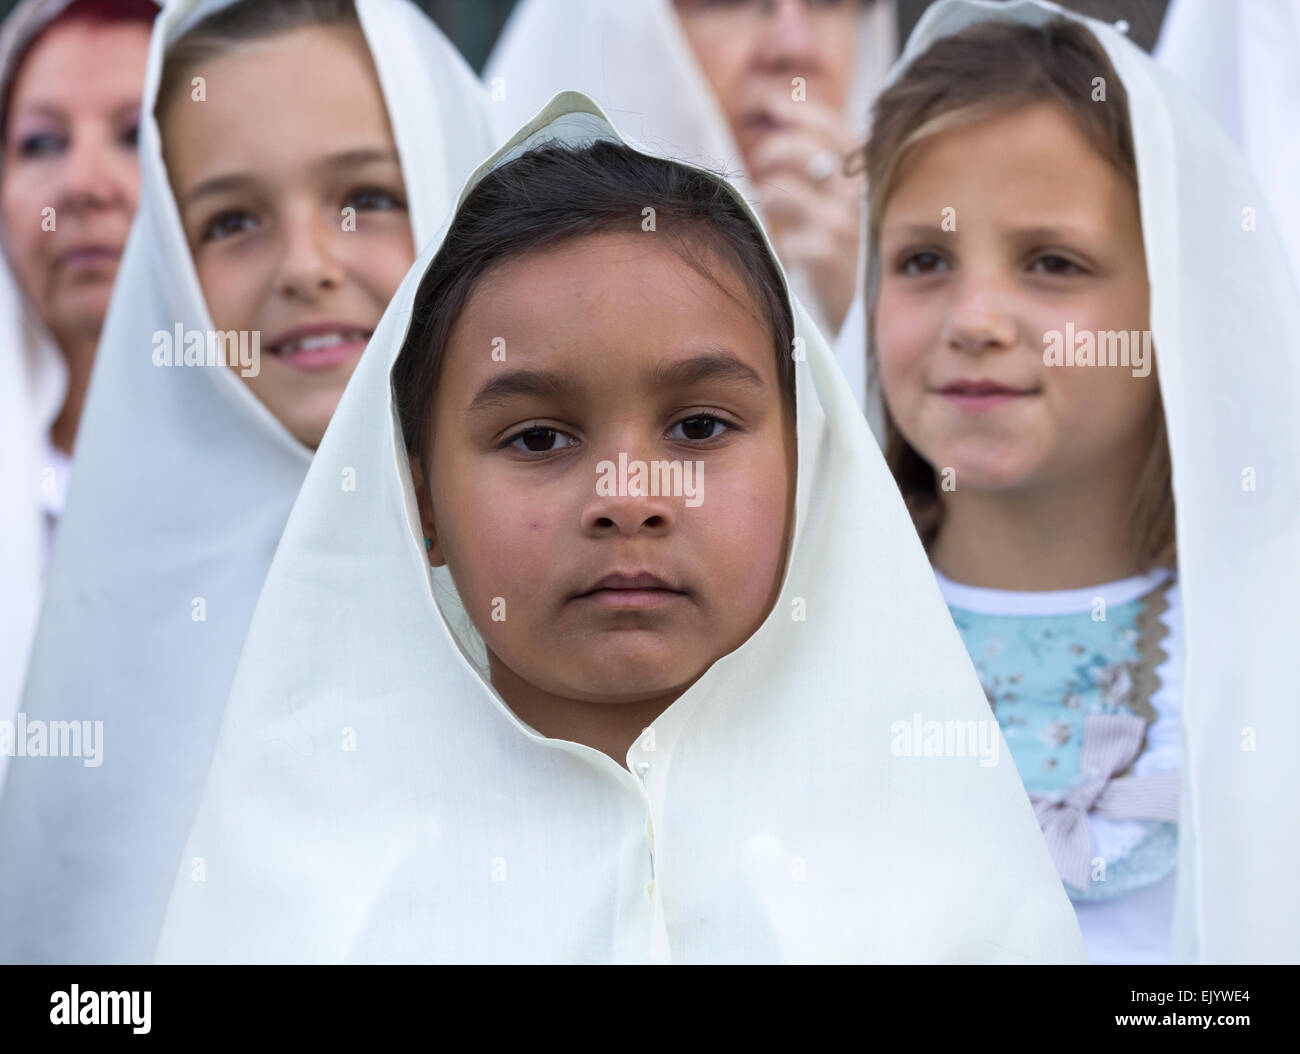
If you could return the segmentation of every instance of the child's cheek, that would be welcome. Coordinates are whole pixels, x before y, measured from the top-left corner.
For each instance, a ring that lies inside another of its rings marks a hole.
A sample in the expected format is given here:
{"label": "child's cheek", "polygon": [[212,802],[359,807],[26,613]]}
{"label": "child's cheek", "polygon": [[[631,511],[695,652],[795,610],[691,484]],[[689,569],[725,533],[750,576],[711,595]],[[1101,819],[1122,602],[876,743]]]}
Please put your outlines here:
{"label": "child's cheek", "polygon": [[882,292],[875,320],[875,349],[878,360],[880,382],[886,404],[900,426],[906,431],[915,415],[924,392],[925,369],[928,356],[938,343],[938,326],[931,317],[932,306],[924,303],[906,303],[887,286]]}
{"label": "child's cheek", "polygon": [[350,276],[375,304],[380,314],[402,281],[414,258],[413,240],[406,213],[394,210],[393,215],[381,215],[370,219],[355,232],[348,232],[335,255],[340,260]]}
{"label": "child's cheek", "polygon": [[729,623],[727,648],[735,648],[766,616],[783,566],[785,538],[792,484],[778,444],[773,449],[757,452],[753,460],[709,466],[706,471],[701,505],[682,509],[684,533],[697,541],[714,603]]}
{"label": "child's cheek", "polygon": [[521,616],[546,586],[545,575],[538,570],[557,566],[558,525],[563,517],[548,504],[549,490],[518,486],[505,478],[484,480],[462,496],[462,508],[468,512],[459,539],[472,579],[471,588],[479,595],[476,606],[503,598],[508,609],[514,607]]}

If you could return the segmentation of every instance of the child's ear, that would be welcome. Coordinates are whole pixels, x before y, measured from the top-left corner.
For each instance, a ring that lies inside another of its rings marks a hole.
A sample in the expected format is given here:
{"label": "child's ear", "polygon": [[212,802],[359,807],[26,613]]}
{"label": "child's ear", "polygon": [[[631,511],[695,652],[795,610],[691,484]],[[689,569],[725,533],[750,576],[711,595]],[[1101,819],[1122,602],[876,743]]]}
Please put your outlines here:
{"label": "child's ear", "polygon": [[410,461],[413,481],[421,524],[424,534],[428,558],[432,566],[444,566],[446,562],[440,548],[430,490],[422,459],[417,456],[411,456]]}

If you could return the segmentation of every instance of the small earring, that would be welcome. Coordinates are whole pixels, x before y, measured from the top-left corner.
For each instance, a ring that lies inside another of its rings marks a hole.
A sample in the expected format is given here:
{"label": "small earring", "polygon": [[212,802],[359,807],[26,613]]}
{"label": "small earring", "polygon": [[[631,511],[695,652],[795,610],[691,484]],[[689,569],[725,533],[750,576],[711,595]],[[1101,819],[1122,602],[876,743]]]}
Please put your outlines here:
{"label": "small earring", "polygon": [[426,536],[425,540],[426,546],[426,551],[429,551],[431,549],[433,542],[432,538]]}

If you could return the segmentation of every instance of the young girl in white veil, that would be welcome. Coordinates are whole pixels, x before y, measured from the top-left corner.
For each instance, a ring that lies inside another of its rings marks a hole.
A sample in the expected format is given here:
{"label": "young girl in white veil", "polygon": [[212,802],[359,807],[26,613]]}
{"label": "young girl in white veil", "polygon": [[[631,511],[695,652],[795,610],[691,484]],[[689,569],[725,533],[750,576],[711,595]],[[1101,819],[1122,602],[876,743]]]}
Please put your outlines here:
{"label": "young girl in white veil", "polygon": [[[252,609],[295,494],[366,340],[415,254],[449,212],[457,187],[492,143],[477,79],[425,15],[404,0],[290,0],[273,4],[197,1],[168,5],[152,38],[141,139],[142,197],[103,337],[79,447],[79,470],[55,556],[21,713],[25,728],[0,809],[0,960],[138,961],[150,955]],[[70,721],[82,733],[80,757],[52,757],[44,731]]]}
{"label": "young girl in white veil", "polygon": [[893,485],[827,345],[796,301],[753,214],[733,187],[707,172],[645,154],[621,139],[589,98],[563,93],[470,179],[445,237],[415,264],[380,325],[312,465],[258,604],[202,802],[171,898],[157,955],[159,961],[742,962],[841,961],[1080,961],[1079,937],[1022,793]]}
{"label": "young girl in white veil", "polygon": [[1300,925],[1290,875],[1300,855],[1300,787],[1291,753],[1300,731],[1289,654],[1292,582],[1300,581],[1300,430],[1292,403],[1300,385],[1300,311],[1276,224],[1236,151],[1175,80],[1113,28],[1041,3],[986,4],[952,1],[927,12],[878,103],[868,150],[872,375],[885,399],[885,452],[1023,778],[1095,962],[1294,961],[1300,953]]}

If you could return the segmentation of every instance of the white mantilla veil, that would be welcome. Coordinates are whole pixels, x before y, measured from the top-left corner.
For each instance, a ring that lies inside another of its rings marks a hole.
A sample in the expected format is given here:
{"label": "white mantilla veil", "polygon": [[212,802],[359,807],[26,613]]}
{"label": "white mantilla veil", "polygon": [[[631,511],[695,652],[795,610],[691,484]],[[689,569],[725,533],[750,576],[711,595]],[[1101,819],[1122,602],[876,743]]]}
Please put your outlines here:
{"label": "white mantilla veil", "polygon": [[1300,281],[1300,0],[1253,0],[1231,4],[1207,0],[1172,0],[1153,57],[1178,75],[1191,93],[1214,115],[1245,155],[1268,198],[1290,256],[1293,272]]}
{"label": "white mantilla veil", "polygon": [[[1011,760],[887,469],[826,343],[796,301],[793,316],[807,355],[796,355],[798,475],[791,557],[775,608],[746,644],[715,662],[629,749],[626,769],[590,746],[538,735],[512,713],[485,676],[482,641],[467,621],[449,576],[431,576],[390,381],[420,282],[440,246],[431,246],[411,270],[377,330],[311,467],[256,608],[205,792],[170,899],[158,961],[749,962],[902,961],[1083,961],[1083,942]],[[474,174],[460,200],[488,173],[533,145],[624,141],[591,99],[563,92]],[[941,734],[985,732],[990,752],[928,756],[904,739],[926,721]]]}
{"label": "white mantilla veil", "polygon": [[1127,92],[1135,148],[1150,294],[1150,320],[1173,469],[1179,575],[1184,615],[1183,723],[1180,845],[1173,942],[1175,959],[1186,962],[1293,962],[1300,954],[1300,917],[1292,878],[1300,861],[1300,767],[1293,756],[1300,739],[1300,707],[1290,658],[1296,622],[1294,594],[1300,575],[1300,422],[1294,404],[1300,389],[1300,308],[1278,225],[1239,153],[1179,81],[1112,26],[1033,0],[1006,3],[948,0],[930,7],[911,36],[890,82],[936,41],[984,20],[1041,25],[1061,16],[1085,25],[1099,40]]}
{"label": "white mantilla veil", "polygon": [[[165,50],[180,34],[230,0],[181,0],[168,4],[155,25],[148,63],[140,144],[141,196],[104,330],[78,441],[77,471],[55,552],[23,704],[27,721],[102,721],[101,764],[88,768],[81,757],[15,757],[0,811],[0,961],[112,962],[148,960],[153,951],[167,896],[203,781],[255,600],[311,457],[228,367],[157,367],[152,360],[155,332],[213,330],[170,188],[153,113]],[[445,219],[465,178],[493,144],[479,81],[429,19],[407,0],[356,0],[359,19],[376,65],[403,170],[417,252]]]}

